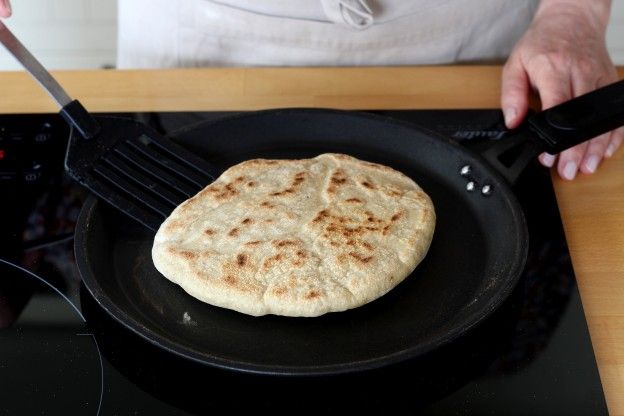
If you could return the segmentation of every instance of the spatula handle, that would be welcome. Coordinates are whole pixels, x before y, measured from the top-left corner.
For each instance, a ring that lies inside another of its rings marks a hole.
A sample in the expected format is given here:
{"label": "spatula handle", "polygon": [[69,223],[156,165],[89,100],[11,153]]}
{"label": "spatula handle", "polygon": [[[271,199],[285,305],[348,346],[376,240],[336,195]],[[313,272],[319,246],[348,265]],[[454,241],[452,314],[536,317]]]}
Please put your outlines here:
{"label": "spatula handle", "polygon": [[81,135],[87,139],[95,137],[99,132],[100,128],[98,124],[95,120],[77,100],[72,100],[61,86],[43,66],[26,48],[4,24],[1,20],[0,23],[0,41],[26,70],[43,88],[56,102],[61,109],[61,114],[66,121],[80,132]]}
{"label": "spatula handle", "polygon": [[571,147],[624,125],[624,79],[573,99],[534,115],[528,119],[529,127],[538,137],[542,143],[545,151],[551,154],[556,154]]}

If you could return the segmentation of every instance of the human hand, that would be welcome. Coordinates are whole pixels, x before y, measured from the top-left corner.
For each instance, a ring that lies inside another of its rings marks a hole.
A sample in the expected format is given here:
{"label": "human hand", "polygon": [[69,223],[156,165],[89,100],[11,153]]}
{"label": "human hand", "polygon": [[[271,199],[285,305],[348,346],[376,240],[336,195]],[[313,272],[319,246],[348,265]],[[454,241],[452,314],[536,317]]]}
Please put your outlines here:
{"label": "human hand", "polygon": [[7,18],[11,16],[12,12],[12,10],[11,5],[9,0],[0,0],[0,17]]}
{"label": "human hand", "polygon": [[[529,93],[531,88],[538,92],[543,110],[618,80],[618,75],[606,49],[605,34],[610,11],[610,0],[541,0],[531,25],[514,49],[503,69],[501,103],[507,127],[516,129],[525,117],[529,106]],[[624,129],[620,128],[569,149],[557,155],[541,154],[539,160],[544,165],[551,168],[556,162],[559,175],[566,180],[573,180],[579,170],[585,173],[594,173],[604,156],[611,157],[623,141]]]}

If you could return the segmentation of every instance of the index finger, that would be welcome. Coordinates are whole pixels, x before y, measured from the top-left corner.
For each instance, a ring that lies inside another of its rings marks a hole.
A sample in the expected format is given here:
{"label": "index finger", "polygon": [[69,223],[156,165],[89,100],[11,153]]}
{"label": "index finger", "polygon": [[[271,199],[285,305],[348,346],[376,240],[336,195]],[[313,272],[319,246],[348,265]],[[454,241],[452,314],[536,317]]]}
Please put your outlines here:
{"label": "index finger", "polygon": [[553,107],[572,98],[573,91],[570,78],[570,74],[560,72],[549,66],[545,65],[533,74],[529,74],[531,79],[531,83],[538,92],[543,110]]}

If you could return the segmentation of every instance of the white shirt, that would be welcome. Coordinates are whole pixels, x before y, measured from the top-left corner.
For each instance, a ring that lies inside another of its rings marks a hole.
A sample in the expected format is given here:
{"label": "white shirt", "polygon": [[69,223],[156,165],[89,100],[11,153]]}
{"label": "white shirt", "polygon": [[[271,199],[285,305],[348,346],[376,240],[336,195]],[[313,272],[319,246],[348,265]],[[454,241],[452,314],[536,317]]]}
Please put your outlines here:
{"label": "white shirt", "polygon": [[346,65],[408,65],[501,60],[506,57],[531,21],[538,0],[226,0],[119,0],[118,68],[144,68],[194,66],[323,66]]}

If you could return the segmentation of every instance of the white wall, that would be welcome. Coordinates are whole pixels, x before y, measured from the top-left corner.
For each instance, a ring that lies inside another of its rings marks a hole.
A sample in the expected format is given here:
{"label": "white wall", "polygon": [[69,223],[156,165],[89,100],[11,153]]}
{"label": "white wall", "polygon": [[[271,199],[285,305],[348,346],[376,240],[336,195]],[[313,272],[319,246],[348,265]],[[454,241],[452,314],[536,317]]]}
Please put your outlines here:
{"label": "white wall", "polygon": [[[96,68],[115,65],[116,55],[116,30],[117,0],[11,0],[13,16],[4,22],[44,65],[51,69]],[[0,69],[21,69],[18,63],[0,45]]]}
{"label": "white wall", "polygon": [[[12,0],[14,16],[6,23],[42,63],[52,69],[87,68],[98,68],[115,65],[117,0]],[[607,37],[608,46],[615,63],[624,66],[624,0],[613,0],[613,11]],[[18,64],[0,47],[0,70],[12,69],[20,69]]]}

